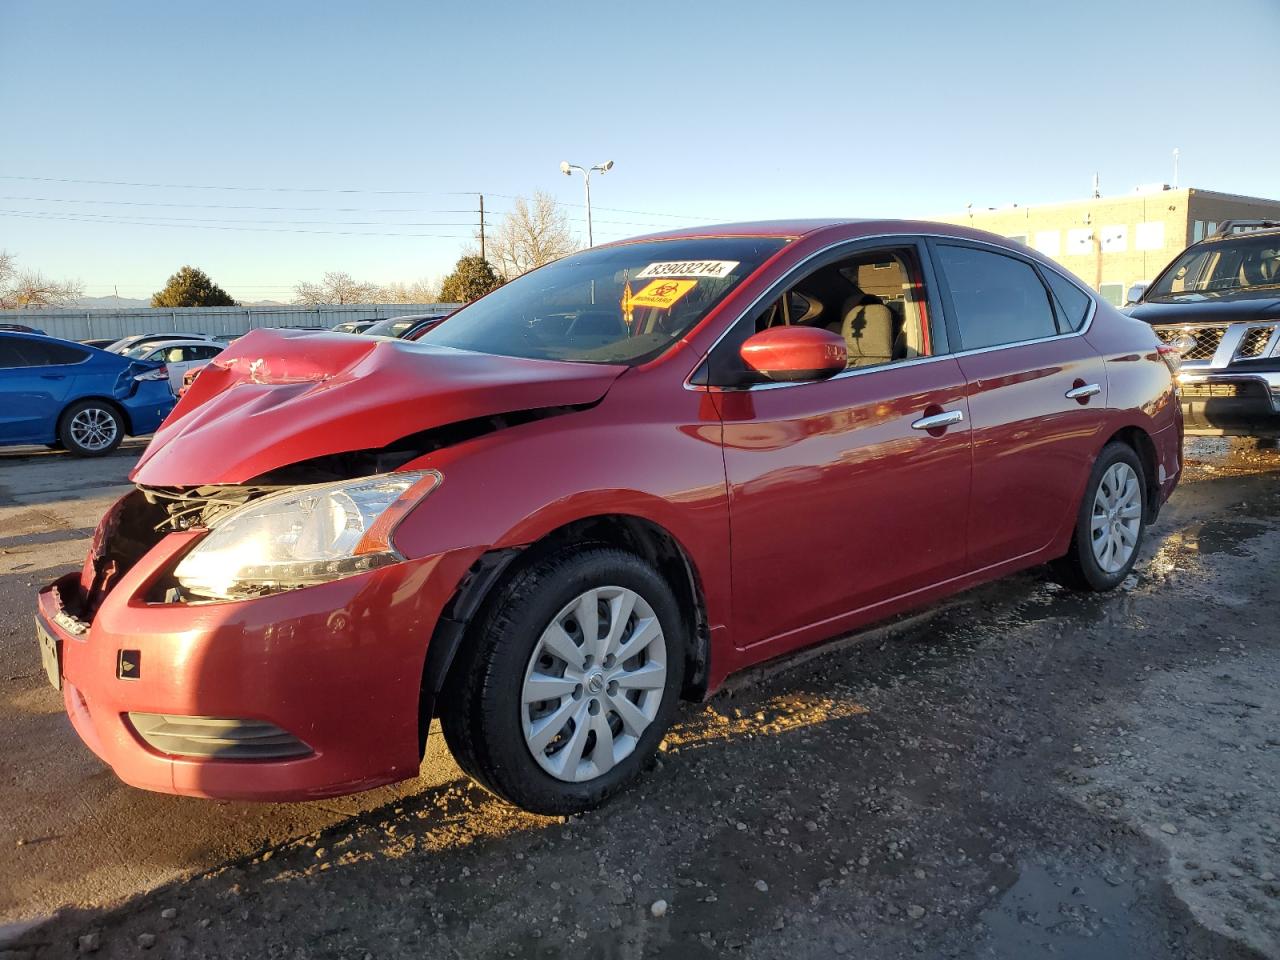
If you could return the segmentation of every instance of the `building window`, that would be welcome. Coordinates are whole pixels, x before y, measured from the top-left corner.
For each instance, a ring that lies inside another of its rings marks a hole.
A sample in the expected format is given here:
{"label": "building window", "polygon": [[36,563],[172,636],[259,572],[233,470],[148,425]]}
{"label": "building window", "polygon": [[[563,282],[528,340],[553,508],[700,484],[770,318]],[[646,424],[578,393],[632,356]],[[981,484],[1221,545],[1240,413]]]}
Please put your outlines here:
{"label": "building window", "polygon": [[1005,239],[1019,244],[1026,245],[1028,237],[1025,235],[1008,235]]}
{"label": "building window", "polygon": [[1099,286],[1099,294],[1102,299],[1113,306],[1118,307],[1122,306],[1124,301],[1124,283],[1104,283]]}
{"label": "building window", "polygon": [[1127,240],[1128,234],[1127,225],[1109,225],[1101,228],[1101,248],[1103,252],[1113,253],[1126,251],[1128,244]]}
{"label": "building window", "polygon": [[1047,256],[1056,258],[1060,253],[1060,230],[1047,230],[1035,233],[1035,249]]}
{"label": "building window", "polygon": [[1164,221],[1149,221],[1137,224],[1135,239],[1135,246],[1137,250],[1158,250],[1163,249],[1165,243],[1164,234]]}
{"label": "building window", "polygon": [[1197,220],[1193,222],[1192,242],[1196,242],[1214,234],[1217,230],[1218,222],[1214,221]]}
{"label": "building window", "polygon": [[1075,228],[1067,231],[1066,253],[1071,254],[1089,254],[1093,252],[1093,231],[1089,228]]}

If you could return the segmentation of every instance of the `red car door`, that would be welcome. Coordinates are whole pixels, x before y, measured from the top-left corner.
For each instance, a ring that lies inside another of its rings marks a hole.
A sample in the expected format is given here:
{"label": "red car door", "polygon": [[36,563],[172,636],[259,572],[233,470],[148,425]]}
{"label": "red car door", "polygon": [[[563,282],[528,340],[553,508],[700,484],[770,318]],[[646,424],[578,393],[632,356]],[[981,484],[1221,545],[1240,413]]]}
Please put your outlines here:
{"label": "red car door", "polygon": [[[1074,328],[1087,319],[1087,311],[1074,309],[1069,316],[1063,302],[1045,282],[1049,269],[1028,259],[961,242],[939,242],[931,247],[948,296],[950,333],[961,349],[956,358],[968,382],[974,458],[969,529],[969,568],[974,571],[1043,551],[1066,532],[1074,520],[1106,419],[1107,379],[1102,358]],[[1055,276],[1052,285],[1070,283],[1064,277]]]}
{"label": "red car door", "polygon": [[[818,310],[817,325],[844,330],[855,365],[830,380],[757,385],[716,394],[723,421],[723,446],[730,501],[733,634],[739,647],[774,640],[770,655],[809,641],[805,628],[834,622],[844,615],[924,588],[961,573],[964,562],[971,459],[965,376],[954,358],[937,354],[946,333],[939,328],[933,337],[916,246],[908,244],[893,251],[860,250],[857,257],[830,264],[795,283],[777,303],[791,303],[789,322],[804,322]],[[858,299],[874,307],[861,332],[851,332],[849,317],[860,318]],[[772,322],[758,317],[747,319],[752,332]],[[865,291],[872,280],[881,283],[879,297]],[[883,320],[891,325],[882,337],[872,328]]]}

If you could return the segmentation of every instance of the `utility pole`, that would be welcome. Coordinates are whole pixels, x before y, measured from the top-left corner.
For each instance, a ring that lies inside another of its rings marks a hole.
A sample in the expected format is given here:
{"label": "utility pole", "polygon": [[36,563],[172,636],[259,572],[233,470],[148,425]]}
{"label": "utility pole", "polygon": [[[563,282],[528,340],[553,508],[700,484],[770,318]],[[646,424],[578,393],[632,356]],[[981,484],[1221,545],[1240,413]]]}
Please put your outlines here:
{"label": "utility pole", "polygon": [[1180,148],[1174,148],[1172,152],[1173,164],[1173,179],[1172,186],[1175,191],[1178,187],[1179,175],[1179,170]]}
{"label": "utility pole", "polygon": [[478,194],[479,202],[479,211],[480,223],[479,227],[480,249],[480,255],[482,260],[486,260],[485,233],[485,225],[484,198],[483,194]]}

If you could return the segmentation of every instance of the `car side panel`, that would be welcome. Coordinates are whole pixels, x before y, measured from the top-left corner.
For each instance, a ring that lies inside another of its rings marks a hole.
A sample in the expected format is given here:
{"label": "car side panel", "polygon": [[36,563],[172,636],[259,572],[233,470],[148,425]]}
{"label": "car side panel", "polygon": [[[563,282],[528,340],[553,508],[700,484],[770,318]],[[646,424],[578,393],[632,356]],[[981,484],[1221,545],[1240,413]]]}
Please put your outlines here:
{"label": "car side panel", "polygon": [[396,546],[408,556],[424,556],[476,546],[491,549],[529,544],[574,521],[601,515],[626,515],[647,520],[667,531],[686,552],[698,576],[712,633],[718,637],[729,618],[728,510],[721,442],[722,427],[713,402],[705,391],[684,389],[674,377],[659,389],[652,379],[624,374],[596,406],[496,432],[428,454],[409,466],[439,468],[445,481],[399,525],[395,535]]}
{"label": "car side panel", "polygon": [[[973,429],[974,473],[969,532],[969,568],[974,570],[1045,550],[1076,517],[1080,493],[1090,472],[1107,419],[1108,379],[1103,359],[1083,336],[1073,336],[961,355],[958,360],[968,379]],[[1076,400],[1065,396],[1074,387],[1095,385],[1102,392]]]}
{"label": "car side panel", "polygon": [[1128,427],[1139,428],[1151,437],[1155,446],[1157,465],[1157,481],[1160,485],[1162,500],[1167,500],[1180,478],[1182,469],[1183,417],[1172,374],[1157,351],[1159,341],[1150,327],[1105,305],[1099,305],[1098,313],[1086,336],[1104,359],[1107,368],[1109,388],[1108,419],[1105,431],[1107,438]]}
{"label": "car side panel", "polygon": [[[725,422],[725,461],[730,493],[734,605],[733,634],[738,647],[778,640],[774,647],[787,648],[786,636],[814,624],[954,576],[963,571],[971,469],[970,435],[963,373],[953,358],[943,357],[917,363],[895,364],[819,382],[721,394],[719,399]],[[921,417],[943,412],[959,412],[965,420],[930,432],[911,427]]]}

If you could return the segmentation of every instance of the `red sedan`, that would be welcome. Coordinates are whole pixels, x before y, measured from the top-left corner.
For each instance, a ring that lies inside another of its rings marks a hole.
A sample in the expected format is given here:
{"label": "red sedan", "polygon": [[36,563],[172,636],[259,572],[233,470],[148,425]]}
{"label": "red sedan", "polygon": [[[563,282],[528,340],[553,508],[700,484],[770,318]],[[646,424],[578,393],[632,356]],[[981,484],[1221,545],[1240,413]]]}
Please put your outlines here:
{"label": "red sedan", "polygon": [[1179,480],[1182,427],[1169,362],[1148,325],[1121,315],[1038,253],[979,232],[918,221],[768,223],[694,229],[586,250],[525,275],[455,314],[415,343],[294,331],[253,331],[219,356],[196,379],[139,461],[132,490],[103,517],[82,570],[40,591],[38,633],[47,668],[81,737],[127,782],[147,789],[219,798],[300,799],[352,792],[416,775],[433,716],[463,769],[498,795],[530,810],[561,814],[597,805],[637,775],[671,723],[679,699],[705,699],[733,672],[1023,568],[1051,562],[1068,582],[1092,591],[1115,588],[1135,565],[1145,530]]}

